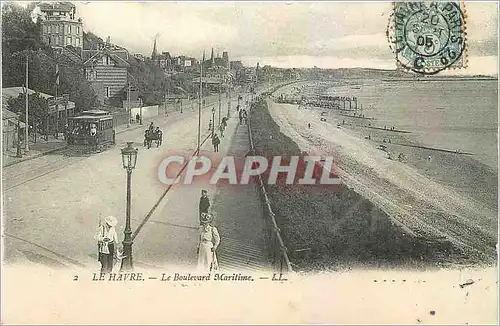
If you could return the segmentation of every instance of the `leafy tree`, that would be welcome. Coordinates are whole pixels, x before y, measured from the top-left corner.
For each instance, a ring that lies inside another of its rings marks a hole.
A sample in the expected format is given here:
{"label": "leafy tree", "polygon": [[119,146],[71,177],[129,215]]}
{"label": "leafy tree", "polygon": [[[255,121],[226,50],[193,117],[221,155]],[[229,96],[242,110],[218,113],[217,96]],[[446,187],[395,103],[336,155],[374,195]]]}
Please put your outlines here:
{"label": "leafy tree", "polygon": [[[41,97],[39,93],[28,94],[28,111],[29,117],[28,122],[30,126],[38,126],[38,130],[45,130],[46,118],[48,114],[49,110],[48,102],[45,98]],[[21,93],[18,97],[14,98],[9,98],[7,101],[7,106],[10,111],[14,112],[19,114],[22,121],[26,121],[25,114],[25,94]]]}
{"label": "leafy tree", "polygon": [[3,87],[13,87],[25,84],[26,56],[29,61],[29,88],[40,92],[55,95],[55,79],[56,61],[59,65],[60,83],[58,89],[58,95],[68,93],[71,101],[75,102],[77,111],[93,108],[97,104],[95,93],[83,74],[83,70],[67,57],[60,55],[44,44],[41,39],[41,21],[33,22],[30,14],[33,5],[24,8],[14,3],[6,3],[2,11],[2,77]]}

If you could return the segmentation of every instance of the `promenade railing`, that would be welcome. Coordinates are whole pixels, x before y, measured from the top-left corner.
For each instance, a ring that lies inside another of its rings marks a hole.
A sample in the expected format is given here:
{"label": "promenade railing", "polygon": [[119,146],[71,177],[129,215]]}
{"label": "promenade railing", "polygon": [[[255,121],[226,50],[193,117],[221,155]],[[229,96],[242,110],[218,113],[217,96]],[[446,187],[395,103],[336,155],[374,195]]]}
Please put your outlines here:
{"label": "promenade railing", "polygon": [[[270,199],[261,175],[257,175],[257,190],[263,206],[263,215],[265,222],[265,231],[267,248],[272,268],[276,273],[284,274],[292,272],[292,267],[288,256],[287,249],[282,238],[279,227],[276,222],[275,214],[273,211]],[[254,146],[250,118],[247,124],[250,148],[252,155],[255,155],[255,150]],[[249,114],[251,114],[253,103],[251,103]]]}

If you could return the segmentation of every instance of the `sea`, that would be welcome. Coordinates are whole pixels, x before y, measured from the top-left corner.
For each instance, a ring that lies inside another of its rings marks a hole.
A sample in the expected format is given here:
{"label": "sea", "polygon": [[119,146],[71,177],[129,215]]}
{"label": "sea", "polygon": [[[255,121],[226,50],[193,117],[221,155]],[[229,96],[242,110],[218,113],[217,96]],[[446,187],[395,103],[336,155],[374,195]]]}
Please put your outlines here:
{"label": "sea", "polygon": [[475,159],[493,169],[498,173],[498,85],[497,80],[480,80],[396,81],[364,80],[343,84],[338,84],[327,90],[328,95],[339,96],[357,96],[366,117],[373,117],[377,120],[371,125],[394,127],[400,130],[411,131],[410,138],[424,146],[472,153]]}

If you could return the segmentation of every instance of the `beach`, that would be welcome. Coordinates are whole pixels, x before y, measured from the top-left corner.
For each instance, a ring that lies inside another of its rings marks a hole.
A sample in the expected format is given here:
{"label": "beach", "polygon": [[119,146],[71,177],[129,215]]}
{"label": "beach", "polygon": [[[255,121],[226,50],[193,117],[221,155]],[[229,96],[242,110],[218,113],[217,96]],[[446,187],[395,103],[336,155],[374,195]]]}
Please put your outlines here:
{"label": "beach", "polygon": [[[497,242],[497,175],[496,161],[497,145],[496,137],[497,123],[496,101],[497,97],[496,82],[486,81],[451,81],[443,86],[429,82],[398,82],[397,87],[391,81],[345,81],[324,82],[305,82],[281,88],[273,94],[274,99],[282,94],[309,95],[356,96],[363,110],[357,112],[358,117],[354,117],[352,112],[314,107],[306,105],[276,103],[273,99],[266,99],[269,111],[283,133],[295,141],[302,150],[320,155],[333,155],[340,170],[339,175],[344,183],[383,210],[393,222],[410,235],[436,243],[449,242],[464,252],[464,256],[475,257],[477,261],[491,261],[495,256],[495,246]],[[385,146],[384,150],[379,149],[380,145]],[[457,98],[453,104],[451,98]]]}

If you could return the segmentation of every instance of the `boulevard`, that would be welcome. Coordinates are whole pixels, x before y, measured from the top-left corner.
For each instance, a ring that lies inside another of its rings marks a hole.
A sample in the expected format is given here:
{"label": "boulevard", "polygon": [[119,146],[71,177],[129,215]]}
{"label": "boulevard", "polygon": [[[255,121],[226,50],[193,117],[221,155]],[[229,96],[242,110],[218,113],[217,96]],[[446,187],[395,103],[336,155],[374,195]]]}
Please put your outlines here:
{"label": "boulevard", "polygon": [[[120,150],[130,141],[134,142],[133,146],[139,149],[137,164],[132,176],[132,200],[131,204],[132,230],[138,225],[167,187],[159,182],[157,175],[158,165],[164,157],[166,152],[177,150],[196,151],[198,115],[196,106],[194,110],[185,109],[182,114],[178,112],[144,121],[142,128],[132,128],[116,135],[116,146],[98,154],[68,157],[66,151],[57,152],[13,165],[4,169],[3,180],[5,204],[4,208],[5,224],[5,262],[11,264],[40,264],[51,267],[94,269],[99,269],[95,237],[99,218],[110,215],[118,217],[117,233],[122,237],[124,227],[126,174],[122,167]],[[137,267],[152,268],[170,264],[190,266],[195,263],[198,222],[197,205],[201,186],[174,188],[157,209],[149,223],[156,232],[149,231],[148,226],[143,230],[146,236],[138,235],[134,247],[134,263]],[[158,149],[155,145],[148,149],[142,145],[144,132],[151,121],[163,131],[163,144]],[[217,102],[204,107],[202,113],[201,132],[202,140],[211,133],[208,129],[212,107],[217,107]],[[233,116],[237,116],[236,112],[237,98],[233,96],[231,105]],[[210,138],[200,149],[211,151]],[[222,140],[222,145],[228,145],[231,139],[230,134]],[[227,109],[222,112],[227,114]]]}

